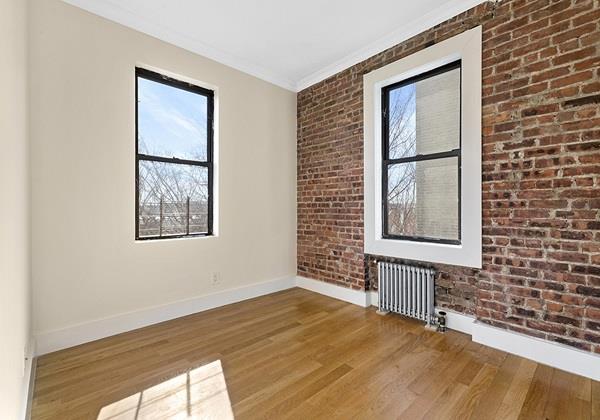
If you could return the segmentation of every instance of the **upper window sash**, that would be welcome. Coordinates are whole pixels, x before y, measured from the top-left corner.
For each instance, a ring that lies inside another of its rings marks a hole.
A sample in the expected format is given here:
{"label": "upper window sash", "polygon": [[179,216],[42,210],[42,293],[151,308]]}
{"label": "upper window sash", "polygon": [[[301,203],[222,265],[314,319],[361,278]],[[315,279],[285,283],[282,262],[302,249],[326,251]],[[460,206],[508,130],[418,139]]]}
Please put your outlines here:
{"label": "upper window sash", "polygon": [[[411,156],[395,159],[389,159],[389,152],[390,148],[389,139],[390,123],[389,119],[390,115],[389,104],[389,95],[391,91],[395,90],[438,75],[457,69],[461,70],[461,60],[458,60],[398,82],[382,87],[381,91],[382,133],[383,144],[382,151],[382,161],[386,163],[400,163],[409,161],[426,159],[427,155],[438,155],[438,153],[432,154],[416,154]],[[461,142],[459,133],[459,147],[451,150],[460,152],[460,146]],[[459,117],[461,111],[459,109]]]}
{"label": "upper window sash", "polygon": [[[142,68],[136,68],[136,153],[140,159],[146,159],[150,160],[150,157],[162,158],[166,162],[169,158],[172,163],[201,162],[211,163],[213,159],[214,123],[214,91],[186,82],[176,79]],[[139,94],[138,79],[141,78],[170,87],[206,97],[206,148],[205,159],[188,159],[176,156],[162,156],[151,153],[140,153],[139,148],[139,117],[138,108],[139,104],[137,96]]]}

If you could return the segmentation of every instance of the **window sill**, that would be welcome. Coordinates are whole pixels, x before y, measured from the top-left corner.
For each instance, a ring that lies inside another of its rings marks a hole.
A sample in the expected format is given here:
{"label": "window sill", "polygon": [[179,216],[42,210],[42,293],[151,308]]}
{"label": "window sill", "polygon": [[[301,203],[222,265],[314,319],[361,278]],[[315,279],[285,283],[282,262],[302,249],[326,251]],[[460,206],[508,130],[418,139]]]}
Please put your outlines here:
{"label": "window sill", "polygon": [[148,243],[163,242],[176,241],[198,239],[204,239],[217,238],[219,235],[211,234],[192,234],[194,235],[172,236],[155,237],[141,238],[136,238],[135,241],[137,243]]}
{"label": "window sill", "polygon": [[406,240],[378,238],[370,240],[365,237],[364,250],[366,254],[419,261],[477,268],[481,268],[481,243],[469,243],[454,244],[427,242],[421,242]]}

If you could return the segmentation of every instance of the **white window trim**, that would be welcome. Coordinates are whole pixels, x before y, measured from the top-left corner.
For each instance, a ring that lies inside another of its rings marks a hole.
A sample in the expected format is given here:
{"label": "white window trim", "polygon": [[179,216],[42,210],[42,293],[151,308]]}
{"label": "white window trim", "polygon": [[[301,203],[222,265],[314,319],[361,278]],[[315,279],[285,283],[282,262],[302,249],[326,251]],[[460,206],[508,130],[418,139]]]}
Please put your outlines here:
{"label": "white window trim", "polygon": [[[366,74],[363,76],[364,116],[364,195],[365,199],[364,216],[364,252],[369,254],[462,266],[481,268],[482,262],[481,145],[481,89],[482,81],[481,68],[482,30],[479,26]],[[462,62],[461,98],[462,102],[461,119],[461,245],[453,245],[382,238],[381,129],[381,89],[385,86],[410,78],[458,60]]]}

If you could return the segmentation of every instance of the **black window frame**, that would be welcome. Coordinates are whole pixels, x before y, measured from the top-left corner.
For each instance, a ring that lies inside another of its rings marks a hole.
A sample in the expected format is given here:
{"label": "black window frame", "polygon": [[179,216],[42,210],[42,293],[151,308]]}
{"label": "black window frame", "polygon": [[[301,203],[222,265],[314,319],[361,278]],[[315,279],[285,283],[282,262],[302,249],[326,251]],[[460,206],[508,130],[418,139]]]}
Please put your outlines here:
{"label": "black window frame", "polygon": [[[135,239],[139,241],[213,236],[213,210],[214,206],[213,199],[213,178],[214,164],[213,160],[214,124],[214,91],[149,70],[136,66],[135,71],[135,166],[136,170],[135,179],[136,196],[135,201]],[[149,236],[140,237],[139,232],[139,161],[148,161],[207,167],[208,174],[208,199],[207,232]],[[141,78],[204,96],[207,100],[207,153],[205,161],[183,159],[172,157],[170,158],[140,153],[138,149],[139,143],[139,127],[138,108],[139,104],[138,91],[138,79]]]}
{"label": "black window frame", "polygon": [[[462,222],[461,218],[462,202],[461,180],[462,172],[461,152],[462,146],[462,64],[460,59],[401,81],[382,87],[381,92],[381,100],[382,154],[381,158],[382,180],[382,239],[404,240],[418,242],[458,245],[462,244]],[[458,240],[422,236],[388,234],[388,171],[390,165],[439,159],[456,157],[458,169]],[[458,148],[442,152],[426,154],[419,154],[412,156],[393,159],[389,159],[389,95],[390,91],[412,84],[425,79],[451,71],[459,68],[460,73],[459,96],[459,139]]]}

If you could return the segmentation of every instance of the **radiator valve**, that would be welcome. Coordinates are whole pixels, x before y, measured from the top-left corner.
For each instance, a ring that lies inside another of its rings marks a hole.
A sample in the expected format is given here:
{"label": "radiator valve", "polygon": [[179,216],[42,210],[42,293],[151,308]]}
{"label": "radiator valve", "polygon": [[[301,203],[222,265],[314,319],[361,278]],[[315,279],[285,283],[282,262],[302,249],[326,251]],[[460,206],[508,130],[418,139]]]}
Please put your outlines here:
{"label": "radiator valve", "polygon": [[439,311],[437,317],[437,322],[438,326],[437,327],[437,331],[440,332],[444,333],[446,330],[446,312],[442,311]]}

